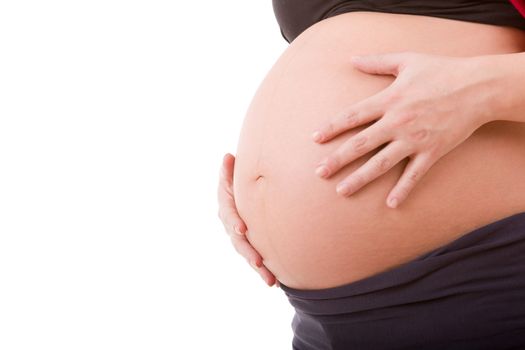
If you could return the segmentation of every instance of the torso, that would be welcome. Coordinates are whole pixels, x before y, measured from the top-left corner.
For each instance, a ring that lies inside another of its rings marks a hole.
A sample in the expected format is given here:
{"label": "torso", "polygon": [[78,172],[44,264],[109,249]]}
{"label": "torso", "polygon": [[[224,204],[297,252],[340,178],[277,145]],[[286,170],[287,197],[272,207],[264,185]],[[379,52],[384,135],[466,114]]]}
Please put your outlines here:
{"label": "torso", "polygon": [[334,186],[372,156],[376,150],[351,163],[329,179],[320,179],[314,172],[316,164],[348,138],[365,127],[354,128],[322,146],[311,141],[311,133],[323,121],[333,117],[350,104],[379,92],[393,81],[395,77],[368,75],[352,69],[347,59],[353,54],[399,51],[413,51],[454,56],[470,56],[525,51],[525,31],[514,28],[422,16],[364,12],[351,12],[324,20],[310,27],[294,40],[277,61],[260,86],[245,117],[237,149],[234,178],[234,192],[238,210],[248,227],[248,239],[263,257],[265,265],[287,286],[303,289],[328,288],[352,282],[394,267],[451,241],[476,228],[517,212],[525,211],[525,123],[494,121],[483,125],[465,141],[434,164],[398,209],[390,209],[385,204],[386,197],[401,175],[407,160],[403,161],[386,173],[347,198],[337,195]]}

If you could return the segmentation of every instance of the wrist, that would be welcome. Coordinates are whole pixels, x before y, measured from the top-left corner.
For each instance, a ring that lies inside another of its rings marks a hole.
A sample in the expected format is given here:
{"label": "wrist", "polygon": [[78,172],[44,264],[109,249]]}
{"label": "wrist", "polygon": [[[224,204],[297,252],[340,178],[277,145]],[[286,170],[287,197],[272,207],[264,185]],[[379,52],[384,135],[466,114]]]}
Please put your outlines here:
{"label": "wrist", "polygon": [[484,99],[484,112],[480,117],[483,123],[497,120],[518,121],[525,122],[525,52],[515,53],[479,56],[479,63],[476,67],[487,73],[487,77],[484,90],[485,94]]}

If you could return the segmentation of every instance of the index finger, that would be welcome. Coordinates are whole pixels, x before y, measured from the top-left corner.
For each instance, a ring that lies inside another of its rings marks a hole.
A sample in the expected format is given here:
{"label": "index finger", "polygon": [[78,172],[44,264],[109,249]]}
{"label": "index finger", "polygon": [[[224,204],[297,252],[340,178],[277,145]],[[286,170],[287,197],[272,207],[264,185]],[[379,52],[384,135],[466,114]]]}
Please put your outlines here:
{"label": "index finger", "polygon": [[386,89],[353,104],[349,107],[340,115],[328,121],[323,121],[323,124],[317,128],[312,137],[315,142],[322,143],[330,140],[342,133],[348,130],[364,125],[381,117],[384,113],[384,102],[386,93]]}
{"label": "index finger", "polygon": [[247,229],[246,225],[240,216],[237,210],[234,198],[233,189],[233,173],[235,157],[228,153],[224,156],[221,169],[218,190],[219,216],[225,225],[229,227],[234,231],[236,226],[238,229],[237,233],[241,234],[245,233]]}

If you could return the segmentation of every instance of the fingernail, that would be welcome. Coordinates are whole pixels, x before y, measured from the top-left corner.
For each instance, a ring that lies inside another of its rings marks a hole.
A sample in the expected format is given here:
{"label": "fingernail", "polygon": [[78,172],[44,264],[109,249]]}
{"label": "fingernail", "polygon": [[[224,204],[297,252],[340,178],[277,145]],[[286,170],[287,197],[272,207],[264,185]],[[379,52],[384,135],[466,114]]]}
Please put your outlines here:
{"label": "fingernail", "polygon": [[319,176],[324,177],[328,175],[328,171],[329,172],[327,167],[323,165],[320,165],[316,170],[316,174]]}
{"label": "fingernail", "polygon": [[336,190],[339,194],[346,195],[350,193],[350,185],[347,183],[341,182],[343,183],[338,184],[336,188]]}
{"label": "fingernail", "polygon": [[321,141],[322,137],[321,133],[319,131],[315,131],[312,135],[313,140],[316,142],[317,142]]}
{"label": "fingernail", "polygon": [[235,225],[235,229],[234,227],[236,233],[239,235],[243,235],[242,234],[240,230],[240,227],[237,225]]}
{"label": "fingernail", "polygon": [[391,198],[390,198],[387,204],[388,206],[392,208],[396,208],[398,204],[398,202],[397,198],[393,197]]}

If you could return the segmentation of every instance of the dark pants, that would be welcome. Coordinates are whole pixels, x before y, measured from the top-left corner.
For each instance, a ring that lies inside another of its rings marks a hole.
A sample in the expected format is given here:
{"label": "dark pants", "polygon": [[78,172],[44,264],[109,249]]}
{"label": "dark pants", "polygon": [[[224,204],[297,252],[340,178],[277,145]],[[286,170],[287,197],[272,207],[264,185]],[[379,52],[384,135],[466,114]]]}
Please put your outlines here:
{"label": "dark pants", "polygon": [[296,311],[291,325],[294,333],[293,348],[298,350],[409,349],[441,349],[450,350],[491,349],[525,349],[525,211],[504,218],[467,233],[454,241],[395,268],[343,286],[317,290],[299,290],[280,284]]}

